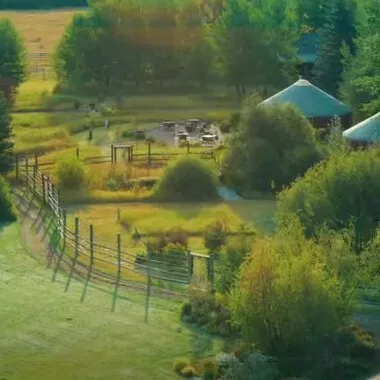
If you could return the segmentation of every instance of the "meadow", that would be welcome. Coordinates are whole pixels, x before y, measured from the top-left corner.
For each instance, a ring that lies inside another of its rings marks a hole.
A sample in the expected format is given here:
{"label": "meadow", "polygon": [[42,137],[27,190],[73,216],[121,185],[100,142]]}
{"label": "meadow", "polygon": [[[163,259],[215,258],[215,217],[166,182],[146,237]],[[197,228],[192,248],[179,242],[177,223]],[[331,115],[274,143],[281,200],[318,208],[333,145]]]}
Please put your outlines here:
{"label": "meadow", "polygon": [[[184,229],[189,235],[189,249],[199,253],[207,253],[204,244],[204,235],[208,226],[218,221],[225,222],[231,232],[237,232],[242,224],[250,226],[253,231],[265,233],[272,233],[274,229],[275,202],[271,200],[252,200],[214,204],[190,203],[172,204],[130,203],[94,204],[67,207],[69,227],[73,228],[75,216],[79,217],[81,227],[86,234],[89,229],[89,224],[93,225],[97,239],[115,246],[117,234],[121,234],[123,243],[131,253],[140,253],[144,251],[144,245],[135,243],[131,237],[135,229],[147,238],[176,229]],[[118,209],[120,213],[120,221],[118,221]]]}
{"label": "meadow", "polygon": [[0,377],[10,379],[85,379],[123,379],[127,378],[144,379],[173,379],[177,378],[172,369],[173,358],[181,356],[200,358],[219,351],[223,345],[222,341],[197,331],[192,331],[179,322],[179,304],[169,300],[161,301],[152,299],[149,324],[144,323],[144,309],[143,296],[129,292],[120,293],[115,312],[111,312],[111,289],[91,284],[84,304],[79,303],[84,284],[74,279],[68,292],[64,294],[65,275],[60,274],[55,283],[51,282],[52,271],[45,268],[40,261],[43,257],[38,246],[34,246],[38,252],[31,252],[23,243],[22,230],[15,224],[6,227],[1,227],[0,238],[0,275],[2,279],[0,286],[1,319],[0,344]]}

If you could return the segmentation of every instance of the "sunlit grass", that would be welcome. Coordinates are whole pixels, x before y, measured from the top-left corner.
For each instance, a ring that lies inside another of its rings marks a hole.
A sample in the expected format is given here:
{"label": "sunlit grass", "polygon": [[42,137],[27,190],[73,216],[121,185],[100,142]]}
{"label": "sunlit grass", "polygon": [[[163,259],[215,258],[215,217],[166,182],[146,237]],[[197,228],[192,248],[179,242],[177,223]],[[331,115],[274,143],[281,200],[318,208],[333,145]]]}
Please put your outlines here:
{"label": "sunlit grass", "polygon": [[31,11],[0,11],[0,17],[8,18],[14,23],[24,40],[29,53],[37,53],[41,52],[48,53],[52,52],[62,35],[65,27],[70,21],[75,13],[84,11],[80,9],[69,9],[61,10],[53,9],[55,10]]}

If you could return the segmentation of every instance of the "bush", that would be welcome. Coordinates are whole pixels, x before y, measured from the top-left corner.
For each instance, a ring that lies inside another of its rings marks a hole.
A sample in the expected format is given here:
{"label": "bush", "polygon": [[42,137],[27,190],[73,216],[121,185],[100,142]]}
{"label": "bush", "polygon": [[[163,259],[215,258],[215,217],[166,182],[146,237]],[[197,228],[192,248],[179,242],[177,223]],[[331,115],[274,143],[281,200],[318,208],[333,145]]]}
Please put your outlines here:
{"label": "bush", "polygon": [[157,200],[164,201],[207,201],[219,199],[218,192],[218,180],[216,175],[210,167],[205,162],[200,159],[186,156],[170,164],[165,171],[160,181],[157,185],[154,191],[154,195]]}
{"label": "bush", "polygon": [[217,379],[218,371],[218,367],[215,361],[209,360],[207,360],[203,365],[203,379],[206,380],[215,380]]}
{"label": "bush", "polygon": [[355,246],[359,252],[374,236],[380,221],[380,196],[380,178],[377,174],[380,169],[380,157],[378,149],[368,151],[345,152],[331,156],[329,160],[317,166],[308,172],[305,176],[294,183],[292,187],[283,191],[278,198],[278,217],[280,224],[287,224],[288,219],[295,215],[299,218],[307,236],[314,236],[323,225],[330,229],[340,231],[353,226],[356,239]]}
{"label": "bush", "polygon": [[183,377],[188,378],[194,377],[197,376],[197,372],[196,371],[192,366],[189,365],[184,368],[183,368],[181,372],[180,372]]}
{"label": "bush", "polygon": [[149,241],[147,246],[149,251],[157,253],[163,252],[168,246],[178,246],[183,248],[187,248],[188,246],[189,233],[181,228],[174,228],[161,234],[156,238]]}
{"label": "bush", "polygon": [[240,274],[230,296],[230,304],[234,320],[242,329],[244,338],[257,344],[258,349],[276,356],[299,356],[299,368],[303,360],[310,358],[317,361],[324,357],[327,342],[337,336],[338,327],[345,323],[351,313],[349,291],[339,276],[339,264],[334,268],[329,261],[330,256],[335,256],[334,247],[330,247],[330,252],[326,253],[327,248],[305,238],[302,234],[302,230],[294,224],[274,237],[256,240],[253,246],[253,255],[246,260],[241,269]]}
{"label": "bush", "polygon": [[205,246],[211,254],[219,252],[222,246],[226,244],[229,232],[227,224],[223,221],[217,220],[207,228],[204,239]]}
{"label": "bush", "polygon": [[321,156],[312,126],[296,109],[289,105],[280,105],[276,106],[251,106],[246,109],[242,116],[238,131],[232,136],[229,142],[229,148],[225,155],[223,172],[226,183],[242,192],[251,190],[266,191],[278,190],[289,184],[299,176],[303,175],[309,167],[319,160]]}
{"label": "bush", "polygon": [[241,237],[232,239],[227,245],[222,248],[217,265],[215,285],[217,291],[223,294],[228,294],[233,286],[239,272],[241,266],[252,249],[252,237],[241,236]]}
{"label": "bush", "polygon": [[180,372],[185,368],[191,364],[187,358],[178,358],[176,359],[175,360],[173,366],[174,371],[178,373],[182,373]]}
{"label": "bush", "polygon": [[16,214],[12,199],[11,197],[10,190],[9,186],[3,177],[0,174],[0,223],[5,222],[10,222],[15,220],[16,218]]}
{"label": "bush", "polygon": [[56,178],[58,185],[61,189],[68,190],[78,190],[83,188],[87,186],[86,180],[87,178],[85,164],[81,161],[71,156],[67,156],[59,159],[56,164],[55,173]]}

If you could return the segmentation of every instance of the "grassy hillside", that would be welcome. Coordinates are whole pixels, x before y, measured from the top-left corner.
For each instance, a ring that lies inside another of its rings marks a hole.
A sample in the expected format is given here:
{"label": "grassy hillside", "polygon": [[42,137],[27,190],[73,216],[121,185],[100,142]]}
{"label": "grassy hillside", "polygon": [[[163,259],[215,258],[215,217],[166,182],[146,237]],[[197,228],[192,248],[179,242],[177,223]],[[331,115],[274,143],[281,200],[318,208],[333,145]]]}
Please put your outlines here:
{"label": "grassy hillside", "polygon": [[140,296],[129,293],[123,294],[126,298],[118,300],[115,313],[111,313],[111,296],[106,289],[90,287],[84,305],[79,302],[84,285],[73,280],[68,293],[64,293],[64,285],[66,278],[62,275],[55,284],[51,282],[52,271],[46,268],[30,256],[20,240],[20,231],[16,224],[0,229],[0,302],[1,306],[0,353],[0,378],[16,380],[53,379],[57,380],[78,379],[167,379],[176,379],[172,366],[174,358],[180,356],[196,357],[205,355],[220,348],[221,342],[202,334],[193,332],[180,325],[178,311],[179,305],[169,301],[165,303],[166,310],[157,307],[153,307],[149,324],[143,323],[144,299]]}
{"label": "grassy hillside", "polygon": [[61,37],[65,27],[69,22],[75,12],[84,11],[81,9],[67,9],[63,10],[24,11],[0,11],[0,17],[9,18],[20,32],[25,41],[27,49],[29,53],[51,53]]}

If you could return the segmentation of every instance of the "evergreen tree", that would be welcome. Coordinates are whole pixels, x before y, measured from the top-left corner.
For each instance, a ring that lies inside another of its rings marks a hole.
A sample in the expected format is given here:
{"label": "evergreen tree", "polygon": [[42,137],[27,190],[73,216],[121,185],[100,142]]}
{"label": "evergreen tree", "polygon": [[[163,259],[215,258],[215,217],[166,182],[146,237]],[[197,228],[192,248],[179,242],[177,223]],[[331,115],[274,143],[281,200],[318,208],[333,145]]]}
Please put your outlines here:
{"label": "evergreen tree", "polygon": [[12,150],[14,145],[12,140],[11,119],[9,110],[9,106],[5,98],[0,94],[0,174],[4,174],[10,170],[12,166]]}
{"label": "evergreen tree", "polygon": [[0,89],[8,100],[12,102],[14,90],[26,79],[27,73],[27,69],[26,50],[23,42],[19,34],[9,19],[0,20]]}
{"label": "evergreen tree", "polygon": [[321,41],[320,42],[318,57],[314,70],[317,85],[329,93],[335,96],[337,95],[343,69],[343,57],[342,50],[345,43],[347,45],[351,53],[354,53],[354,40],[356,36],[355,19],[355,8],[353,3],[346,0],[333,0],[328,6],[326,14],[326,23],[320,30]]}

